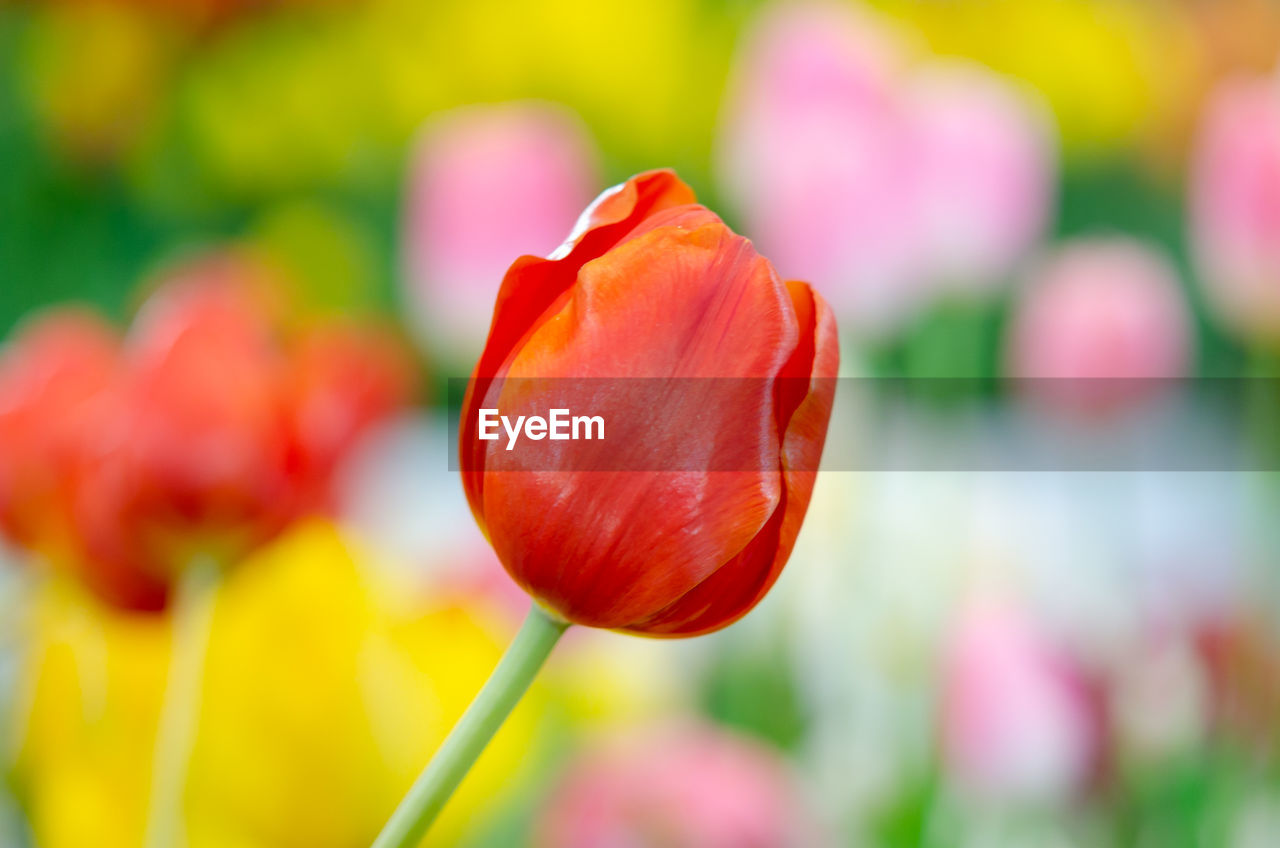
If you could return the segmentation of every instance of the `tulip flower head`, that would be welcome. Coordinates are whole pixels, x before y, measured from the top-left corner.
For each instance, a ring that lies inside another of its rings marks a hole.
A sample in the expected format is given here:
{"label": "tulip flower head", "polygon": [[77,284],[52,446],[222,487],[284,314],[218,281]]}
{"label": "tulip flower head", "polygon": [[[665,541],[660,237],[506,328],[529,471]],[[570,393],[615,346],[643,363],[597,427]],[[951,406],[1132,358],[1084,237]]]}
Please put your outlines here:
{"label": "tulip flower head", "polygon": [[[746,239],[731,232],[671,171],[652,171],[608,190],[587,207],[567,241],[545,259],[523,255],[509,268],[499,291],[489,335],[462,401],[458,457],[469,508],[509,574],[535,601],[508,652],[384,827],[375,845],[384,848],[416,846],[572,623],[654,636],[692,636],[723,628],[747,613],[768,592],[791,553],[814,486],[832,406],[839,353],[835,322],[824,301],[803,282],[784,282]],[[557,413],[569,414],[570,396],[593,408],[570,425],[596,427],[585,441],[556,431]],[[732,391],[709,402],[705,382],[728,383]],[[545,403],[550,415],[501,415]],[[504,448],[490,428],[499,418],[510,436]],[[521,426],[533,451],[514,450]]]}
{"label": "tulip flower head", "polygon": [[[607,191],[585,211],[572,237],[548,259],[521,257],[504,278],[488,340],[463,404],[460,450],[463,483],[473,512],[510,575],[545,608],[568,622],[655,635],[688,636],[722,628],[750,610],[773,584],[791,551],[812,491],[830,413],[838,358],[835,323],[824,301],[804,283],[784,283],[747,240],[733,233],[670,171],[654,171]],[[604,442],[562,442],[554,444],[602,446],[571,470],[528,470],[518,452],[478,438],[478,412],[514,401],[511,384],[530,379],[591,378],[606,387],[592,397],[611,429]],[[709,409],[692,394],[690,383],[707,378],[728,378],[741,387],[731,403]],[[727,471],[710,469],[724,456],[749,457],[752,463]],[[666,470],[673,455],[688,461],[680,470]],[[654,382],[668,404],[654,409]],[[632,391],[637,383],[646,386],[638,405]]]}
{"label": "tulip flower head", "polygon": [[213,256],[182,267],[147,299],[124,342],[92,315],[68,310],[52,313],[22,329],[0,359],[0,527],[15,543],[75,572],[106,601],[133,611],[164,608],[171,583],[196,556],[228,566],[299,518],[334,510],[334,482],[344,461],[364,435],[408,402],[410,375],[404,354],[393,342],[365,327],[332,324],[309,327],[297,337],[284,336],[253,267],[232,256]]}
{"label": "tulip flower head", "polygon": [[1200,135],[1191,178],[1191,233],[1200,272],[1211,299],[1226,324],[1249,339],[1273,345],[1280,341],[1280,81],[1261,79],[1226,83],[1211,99]]}
{"label": "tulip flower head", "polygon": [[110,602],[129,609],[150,610],[162,608],[167,597],[167,580],[140,566],[132,551],[112,532],[110,556],[91,555],[81,516],[81,496],[99,481],[93,470],[116,432],[121,407],[119,389],[123,367],[119,340],[112,330],[89,312],[58,310],[41,317],[19,332],[0,365],[0,527],[16,544],[47,559],[52,565],[75,572],[91,589]]}
{"label": "tulip flower head", "polygon": [[280,530],[288,504],[287,442],[282,394],[284,359],[273,345],[270,326],[245,290],[228,282],[221,267],[202,266],[161,288],[143,307],[127,340],[124,378],[116,393],[116,413],[109,436],[78,494],[78,517],[92,561],[100,565],[124,560],[155,577],[169,579],[199,550],[227,563]]}

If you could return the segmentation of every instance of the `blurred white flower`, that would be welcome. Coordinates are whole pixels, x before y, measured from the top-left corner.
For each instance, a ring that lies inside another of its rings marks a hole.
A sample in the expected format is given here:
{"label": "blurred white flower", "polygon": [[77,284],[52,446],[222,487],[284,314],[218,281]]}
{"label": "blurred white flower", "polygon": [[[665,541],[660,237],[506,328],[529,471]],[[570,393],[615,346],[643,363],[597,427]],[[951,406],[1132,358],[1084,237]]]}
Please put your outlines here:
{"label": "blurred white flower", "polygon": [[1126,657],[1123,667],[1117,670],[1113,700],[1113,711],[1119,741],[1127,755],[1140,762],[1160,764],[1178,755],[1193,751],[1203,740],[1208,728],[1210,701],[1205,671],[1191,646],[1182,640],[1167,639],[1143,646]]}

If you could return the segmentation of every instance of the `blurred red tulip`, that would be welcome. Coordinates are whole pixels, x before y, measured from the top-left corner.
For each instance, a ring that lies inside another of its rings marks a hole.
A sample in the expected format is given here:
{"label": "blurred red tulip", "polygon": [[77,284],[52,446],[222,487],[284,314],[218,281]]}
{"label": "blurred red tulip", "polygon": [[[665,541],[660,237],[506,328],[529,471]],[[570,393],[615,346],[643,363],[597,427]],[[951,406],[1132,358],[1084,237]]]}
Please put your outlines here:
{"label": "blurred red tulip", "polygon": [[125,352],[126,374],[117,394],[116,422],[80,487],[76,513],[92,567],[121,573],[136,569],[167,580],[199,551],[227,563],[280,530],[290,507],[287,424],[284,396],[286,365],[261,308],[226,259],[217,258],[187,268],[148,299],[134,323]]}
{"label": "blurred red tulip", "polygon": [[691,724],[645,732],[614,745],[589,753],[574,763],[545,806],[536,827],[534,845],[552,848],[596,848],[603,846],[714,848],[785,848],[825,844],[810,813],[805,808],[783,758],[769,748],[708,725]]}
{"label": "blurred red tulip", "polygon": [[1280,344],[1280,82],[1272,79],[1254,79],[1225,84],[1210,101],[1200,136],[1191,179],[1191,233],[1200,271],[1210,298],[1230,327],[1255,340]]}
{"label": "blurred red tulip", "polygon": [[1120,407],[1160,392],[1162,382],[1186,376],[1192,345],[1190,318],[1172,265],[1163,256],[1139,242],[1121,238],[1082,239],[1059,250],[1036,272],[1015,311],[1008,355],[1008,369],[1033,395],[1068,408],[1103,410]]}
{"label": "blurred red tulip", "polygon": [[68,530],[70,486],[101,419],[105,395],[117,377],[120,344],[114,332],[91,313],[65,308],[39,317],[21,328],[0,359],[0,528],[15,542],[30,549],[65,540]]}
{"label": "blurred red tulip", "polygon": [[1197,646],[1209,677],[1211,705],[1216,730],[1243,743],[1248,750],[1273,756],[1280,754],[1280,639],[1270,618],[1247,612],[1238,612],[1232,617],[1223,617],[1201,626],[1196,634]]}
{"label": "blurred red tulip", "polygon": [[304,514],[328,513],[334,508],[333,479],[343,461],[365,433],[407,403],[411,375],[408,361],[397,345],[366,327],[321,324],[304,330],[294,345],[282,337],[270,291],[256,267],[233,255],[216,255],[182,267],[151,295],[136,317],[113,385],[104,393],[91,447],[75,480],[73,511],[85,580],[110,602],[130,609],[151,610],[164,606],[168,586],[197,555],[231,565]]}
{"label": "blurred red tulip", "polygon": [[124,540],[104,558],[87,553],[80,512],[80,495],[89,484],[97,488],[96,461],[110,445],[118,430],[122,365],[119,338],[98,319],[86,311],[62,310],[35,321],[17,337],[0,367],[0,524],[20,546],[49,555],[55,565],[75,571],[91,589],[110,602],[129,609],[158,609],[166,602],[167,584],[160,576],[137,567]]}
{"label": "blurred red tulip", "polygon": [[272,537],[300,515],[333,510],[332,480],[347,454],[367,431],[407,403],[411,376],[408,361],[397,345],[368,328],[343,325],[312,326],[292,347],[282,338],[254,270],[233,256],[217,256],[186,266],[154,293],[139,313],[128,341],[123,371],[90,463],[77,485],[75,518],[87,552],[85,576],[111,600],[134,609],[163,605],[163,594],[138,597],[128,588],[137,580],[165,585],[196,555],[207,555],[227,566]]}
{"label": "blurred red tulip", "polygon": [[305,333],[293,355],[290,370],[288,410],[293,469],[299,478],[299,511],[331,512],[336,507],[331,483],[343,460],[369,431],[409,404],[412,381],[411,364],[405,351],[383,333],[353,325],[320,326]]}
{"label": "blurred red tulip", "polygon": [[174,511],[193,523],[267,512],[281,488],[284,471],[285,419],[282,398],[287,366],[273,336],[272,327],[246,293],[220,278],[201,278],[199,269],[192,277],[171,282],[145,304],[132,329],[129,348],[130,400],[134,408],[130,443],[122,446],[137,461],[143,480],[162,489]]}
{"label": "blurred red tulip", "polygon": [[[472,510],[511,576],[542,604],[571,622],[656,635],[688,636],[722,628],[750,610],[774,583],[791,551],[812,491],[831,408],[839,354],[835,323],[825,303],[805,283],[784,283],[747,240],[731,232],[672,172],[655,170],[606,192],[586,211],[571,239],[548,259],[521,257],[508,272],[499,295],[491,330],[463,405],[460,445],[462,477]],[[478,409],[501,406],[503,382],[515,378],[602,378],[616,381],[592,401],[614,429],[596,467],[531,473],[520,470],[520,455],[477,438]],[[748,388],[732,404],[700,405],[687,385],[698,378],[736,378]],[[667,409],[637,404],[622,384],[630,377],[666,386]],[[755,464],[743,470],[707,471],[721,455],[749,456]],[[707,464],[668,470],[672,455],[695,456]]]}

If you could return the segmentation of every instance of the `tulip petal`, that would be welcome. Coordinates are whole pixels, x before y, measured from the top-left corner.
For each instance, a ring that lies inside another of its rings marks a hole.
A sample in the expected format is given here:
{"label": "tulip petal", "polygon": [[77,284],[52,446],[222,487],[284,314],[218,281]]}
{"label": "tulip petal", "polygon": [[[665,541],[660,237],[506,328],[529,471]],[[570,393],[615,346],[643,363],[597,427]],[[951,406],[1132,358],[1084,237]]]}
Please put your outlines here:
{"label": "tulip petal", "polygon": [[603,254],[652,215],[665,209],[693,204],[696,200],[692,190],[669,170],[658,170],[639,175],[605,192],[583,213],[568,240],[547,259],[529,256],[520,257],[509,269],[499,292],[485,350],[477,364],[475,376],[480,379],[498,376],[502,366],[536,319],[573,285],[578,271],[587,262]]}
{"label": "tulip petal", "polygon": [[21,328],[0,356],[0,529],[21,545],[35,547],[61,543],[71,530],[66,526],[71,486],[89,440],[98,425],[99,400],[116,375],[119,342],[112,330],[91,314],[72,308],[61,308],[42,315]]}
{"label": "tulip petal", "polygon": [[[672,207],[689,205],[696,199],[691,189],[668,169],[643,173],[601,194],[581,216],[568,240],[549,259],[527,256],[518,258],[508,271],[499,292],[486,345],[468,387],[463,410],[473,410],[475,398],[484,396],[489,381],[500,375],[513,351],[555,302],[563,296],[575,282],[581,266],[605,252],[654,213]],[[481,467],[475,456],[462,458],[462,481],[473,513],[483,532],[485,525],[480,499],[484,475],[466,470]],[[473,431],[474,416],[464,414],[459,440],[464,450],[477,444]]]}
{"label": "tulip petal", "polygon": [[[725,627],[751,610],[774,584],[793,548],[812,494],[832,407],[839,360],[837,332],[834,318],[825,301],[805,283],[792,281],[787,284],[800,324],[805,330],[795,355],[781,374],[785,379],[779,383],[780,393],[792,395],[781,399],[779,413],[789,415],[780,428],[784,431],[780,469],[784,483],[783,496],[768,524],[736,558],[722,566],[715,574],[658,613],[623,628],[654,636],[686,637]],[[806,392],[796,398],[798,367],[807,366],[810,377]]]}
{"label": "tulip petal", "polygon": [[[516,455],[495,448],[486,457],[482,505],[498,555],[527,590],[571,620],[600,627],[624,627],[655,612],[704,581],[756,540],[783,499],[783,478],[768,466],[776,460],[782,429],[799,400],[780,415],[771,375],[780,373],[796,351],[801,338],[792,297],[765,260],[712,216],[690,210],[667,219],[706,223],[691,230],[669,225],[641,232],[585,266],[567,299],[529,335],[507,368],[506,377],[617,377],[617,390],[602,400],[613,428],[632,428],[637,437],[611,436],[607,468],[636,470],[494,471],[516,467]],[[694,378],[740,377],[741,395],[731,415],[716,415],[710,431]],[[627,406],[628,388],[646,378],[670,380],[670,405],[660,411]],[[668,453],[688,454],[690,471],[647,471],[669,461]],[[660,444],[662,457],[639,455],[639,450],[654,451]]]}

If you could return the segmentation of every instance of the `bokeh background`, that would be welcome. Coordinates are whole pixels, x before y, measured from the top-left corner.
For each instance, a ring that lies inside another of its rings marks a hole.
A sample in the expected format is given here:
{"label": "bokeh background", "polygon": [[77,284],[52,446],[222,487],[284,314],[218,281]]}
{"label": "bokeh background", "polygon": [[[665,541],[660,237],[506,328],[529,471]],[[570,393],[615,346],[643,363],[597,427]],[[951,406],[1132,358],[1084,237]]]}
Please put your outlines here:
{"label": "bokeh background", "polygon": [[[963,378],[920,412],[935,426],[984,426],[1026,403],[1004,378],[1142,378],[1143,392],[1047,392],[1040,415],[1141,422],[1167,379],[1275,376],[1280,357],[1280,7],[1268,0],[1059,0],[833,3],[339,0],[9,0],[0,7],[0,412],[11,415],[35,356],[22,354],[46,310],[76,302],[144,349],[173,294],[226,285],[255,292],[250,309],[301,365],[270,385],[292,398],[337,372],[322,408],[360,411],[324,460],[324,495],[239,547],[213,594],[181,796],[181,831],[192,848],[365,846],[496,661],[526,609],[472,522],[445,455],[443,379],[466,375],[481,345],[501,272],[518,254],[551,252],[595,193],[641,170],[671,166],[787,276],[811,280],[838,312],[847,376]],[[1277,477],[1258,472],[912,470],[824,473],[796,553],[777,587],[754,614],[720,634],[680,644],[574,631],[454,803],[429,845],[574,847],[619,846],[1101,846],[1262,848],[1280,844],[1280,609]],[[184,637],[144,586],[123,586],[80,522],[46,536],[59,507],[32,500],[6,506],[40,533],[10,532],[0,560],[0,845],[70,848],[142,845],[168,668]],[[257,386],[257,359],[231,372],[217,332],[176,380],[196,395]],[[1268,450],[1280,429],[1274,392],[1250,399],[1247,436]],[[0,471],[49,460],[14,428],[0,430]],[[859,419],[842,407],[829,438],[844,439]],[[309,343],[354,325],[360,343]]]}

